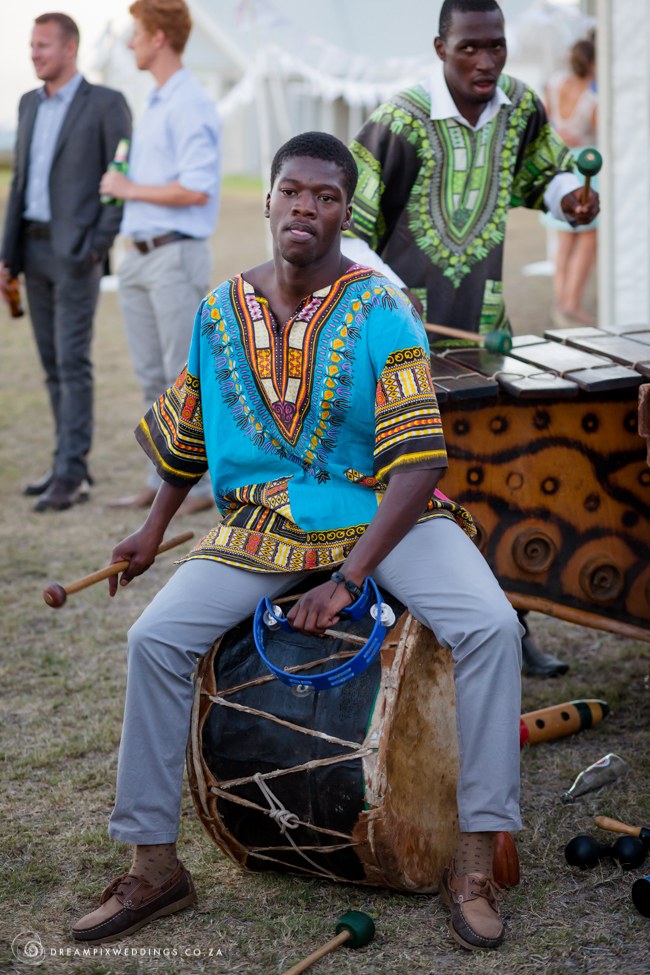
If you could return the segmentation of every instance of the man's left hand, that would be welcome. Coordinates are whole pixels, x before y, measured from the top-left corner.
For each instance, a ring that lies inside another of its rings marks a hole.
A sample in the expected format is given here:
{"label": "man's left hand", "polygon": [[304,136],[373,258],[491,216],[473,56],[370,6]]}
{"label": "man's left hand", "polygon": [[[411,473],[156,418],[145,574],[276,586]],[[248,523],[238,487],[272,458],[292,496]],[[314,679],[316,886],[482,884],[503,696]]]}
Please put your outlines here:
{"label": "man's left hand", "polygon": [[353,603],[354,599],[344,585],[338,585],[333,581],[328,581],[301,595],[287,615],[287,619],[293,628],[310,635],[323,636],[327,628],[336,625],[340,618],[341,611]]}
{"label": "man's left hand", "polygon": [[561,201],[561,207],[569,223],[576,225],[585,225],[591,223],[599,213],[600,209],[600,203],[598,194],[594,191],[590,189],[588,199],[586,204],[582,204],[582,195],[583,189],[581,187],[564,196]]}

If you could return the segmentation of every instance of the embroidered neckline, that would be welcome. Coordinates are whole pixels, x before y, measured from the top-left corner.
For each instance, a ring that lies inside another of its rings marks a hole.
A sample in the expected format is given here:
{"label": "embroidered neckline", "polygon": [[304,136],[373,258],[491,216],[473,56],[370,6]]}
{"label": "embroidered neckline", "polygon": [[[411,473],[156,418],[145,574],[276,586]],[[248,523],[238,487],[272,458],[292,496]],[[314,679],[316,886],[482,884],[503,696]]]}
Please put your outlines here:
{"label": "embroidered neckline", "polygon": [[[290,444],[295,445],[302,429],[304,417],[309,408],[317,365],[314,352],[321,329],[328,324],[331,312],[338,302],[346,287],[356,278],[368,275],[368,269],[355,264],[329,286],[319,289],[306,297],[281,327],[272,312],[267,298],[239,274],[233,280],[233,292],[241,327],[241,333],[256,384],[282,435]],[[325,378],[325,385],[334,380]]]}

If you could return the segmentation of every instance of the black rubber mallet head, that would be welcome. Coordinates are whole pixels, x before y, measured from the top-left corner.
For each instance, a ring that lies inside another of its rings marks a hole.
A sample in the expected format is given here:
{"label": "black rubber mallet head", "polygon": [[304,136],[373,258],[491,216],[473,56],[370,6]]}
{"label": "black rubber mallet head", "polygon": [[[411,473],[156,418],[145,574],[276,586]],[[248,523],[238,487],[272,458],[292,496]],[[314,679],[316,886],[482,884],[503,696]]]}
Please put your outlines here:
{"label": "black rubber mallet head", "polygon": [[632,898],[635,908],[645,917],[650,918],[650,875],[636,880],[632,886]]}
{"label": "black rubber mallet head", "polygon": [[622,870],[631,870],[639,866],[645,861],[648,850],[640,839],[630,836],[621,836],[612,845],[602,844],[589,835],[582,834],[575,837],[566,845],[564,853],[568,864],[584,870],[594,868],[600,860],[606,857],[610,857],[620,864]]}

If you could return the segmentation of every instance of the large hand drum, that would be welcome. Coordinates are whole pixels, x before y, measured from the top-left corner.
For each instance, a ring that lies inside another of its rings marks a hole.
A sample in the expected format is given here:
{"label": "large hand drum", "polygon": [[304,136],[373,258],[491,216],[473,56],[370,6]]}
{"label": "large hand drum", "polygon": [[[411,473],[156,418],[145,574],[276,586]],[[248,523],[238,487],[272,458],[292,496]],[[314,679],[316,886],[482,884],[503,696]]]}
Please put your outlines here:
{"label": "large hand drum", "polygon": [[[384,596],[399,618],[389,629],[377,657],[361,675],[328,690],[286,685],[271,675],[256,651],[251,620],[225,634],[202,660],[198,669],[188,757],[190,787],[197,812],[208,834],[228,857],[251,871],[274,870],[419,892],[436,891],[442,870],[455,849],[458,834],[456,792],[458,764],[452,654],[438,645],[432,633],[413,619],[398,603]],[[329,671],[355,655],[359,648],[339,639],[319,639],[275,630],[265,646],[267,657],[287,670],[302,668],[307,673]],[[367,637],[375,621],[367,617],[359,621],[341,621],[336,629]]]}

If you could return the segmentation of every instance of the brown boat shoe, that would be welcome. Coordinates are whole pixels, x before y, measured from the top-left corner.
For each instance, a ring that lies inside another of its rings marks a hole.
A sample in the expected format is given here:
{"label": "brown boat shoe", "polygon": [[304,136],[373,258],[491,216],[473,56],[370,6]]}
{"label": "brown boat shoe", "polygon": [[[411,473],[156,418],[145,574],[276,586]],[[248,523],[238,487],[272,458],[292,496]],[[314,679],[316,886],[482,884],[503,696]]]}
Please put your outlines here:
{"label": "brown boat shoe", "polygon": [[74,939],[87,944],[97,944],[118,940],[136,931],[155,919],[177,912],[197,902],[196,894],[190,874],[180,862],[169,879],[157,888],[128,872],[115,879],[102,893],[98,909],[80,919],[70,931]]}
{"label": "brown boat shoe", "polygon": [[465,948],[472,950],[497,948],[504,938],[504,926],[498,911],[498,889],[490,877],[477,873],[457,875],[455,869],[455,861],[452,859],[442,876],[440,892],[442,898],[451,911],[450,930],[455,940]]}

